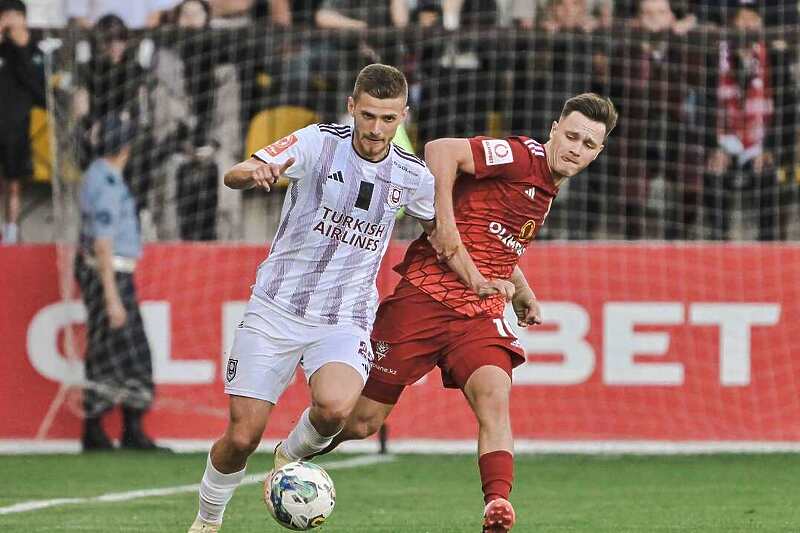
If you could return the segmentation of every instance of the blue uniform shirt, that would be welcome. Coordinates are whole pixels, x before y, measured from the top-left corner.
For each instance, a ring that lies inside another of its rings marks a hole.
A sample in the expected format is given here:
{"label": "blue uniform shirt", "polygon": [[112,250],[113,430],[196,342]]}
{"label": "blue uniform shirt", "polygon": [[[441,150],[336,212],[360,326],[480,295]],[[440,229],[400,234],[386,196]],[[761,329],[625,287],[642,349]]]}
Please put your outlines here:
{"label": "blue uniform shirt", "polygon": [[138,216],[134,199],[120,172],[102,158],[94,160],[85,173],[80,196],[81,220],[80,245],[83,252],[93,255],[94,239],[98,237],[110,238],[113,243],[113,255],[139,259],[142,253],[142,248]]}

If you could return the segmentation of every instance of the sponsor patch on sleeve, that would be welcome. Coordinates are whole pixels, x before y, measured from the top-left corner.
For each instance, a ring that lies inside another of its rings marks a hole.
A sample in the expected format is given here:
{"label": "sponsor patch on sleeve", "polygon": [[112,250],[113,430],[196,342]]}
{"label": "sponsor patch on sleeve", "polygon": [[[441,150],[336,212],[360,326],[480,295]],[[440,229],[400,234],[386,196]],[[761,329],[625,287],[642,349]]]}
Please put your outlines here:
{"label": "sponsor patch on sleeve", "polygon": [[513,154],[510,145],[507,140],[496,139],[482,140],[487,166],[497,165],[511,163],[513,162]]}
{"label": "sponsor patch on sleeve", "polygon": [[299,140],[295,134],[290,135],[276,141],[264,149],[270,156],[275,157],[282,153],[296,143]]}

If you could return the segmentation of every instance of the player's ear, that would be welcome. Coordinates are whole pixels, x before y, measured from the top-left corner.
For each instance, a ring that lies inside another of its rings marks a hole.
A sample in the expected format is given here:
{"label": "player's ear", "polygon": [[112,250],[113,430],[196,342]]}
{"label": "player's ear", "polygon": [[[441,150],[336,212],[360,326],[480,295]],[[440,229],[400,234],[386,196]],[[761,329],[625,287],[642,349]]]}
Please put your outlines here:
{"label": "player's ear", "polygon": [[351,116],[354,116],[355,102],[352,96],[348,96],[347,105],[348,111]]}
{"label": "player's ear", "polygon": [[603,150],[605,146],[604,147],[604,143],[602,146],[601,144],[597,152],[593,158],[592,160],[594,161],[600,154]]}
{"label": "player's ear", "polygon": [[399,121],[401,124],[404,123],[404,122],[407,117],[409,110],[409,106],[405,106],[399,118]]}
{"label": "player's ear", "polygon": [[556,121],[554,120],[551,126],[550,135],[552,137],[556,131],[558,126],[558,121]]}

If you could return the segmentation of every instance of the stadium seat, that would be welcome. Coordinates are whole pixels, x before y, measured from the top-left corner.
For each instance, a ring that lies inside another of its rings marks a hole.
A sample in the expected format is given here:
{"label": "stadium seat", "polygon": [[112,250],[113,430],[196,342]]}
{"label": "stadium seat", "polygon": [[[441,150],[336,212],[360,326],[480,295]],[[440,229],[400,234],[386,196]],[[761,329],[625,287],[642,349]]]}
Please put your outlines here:
{"label": "stadium seat", "polygon": [[[284,105],[264,110],[256,114],[250,122],[245,142],[245,160],[258,150],[291,133],[308,125],[319,121],[319,116],[312,110],[304,107]],[[285,186],[284,179],[277,184]]]}
{"label": "stadium seat", "polygon": [[39,182],[47,182],[51,180],[51,174],[52,158],[50,142],[50,127],[46,110],[39,107],[35,107],[31,109],[29,134],[30,138],[33,167],[33,180]]}

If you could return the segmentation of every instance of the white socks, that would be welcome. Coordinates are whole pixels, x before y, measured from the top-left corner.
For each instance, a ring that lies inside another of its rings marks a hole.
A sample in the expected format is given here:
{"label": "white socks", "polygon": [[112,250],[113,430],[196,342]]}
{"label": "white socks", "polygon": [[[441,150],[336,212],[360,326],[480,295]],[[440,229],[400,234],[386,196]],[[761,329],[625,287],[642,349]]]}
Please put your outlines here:
{"label": "white socks", "polygon": [[216,470],[211,461],[210,453],[199,491],[199,509],[198,516],[204,521],[217,524],[221,523],[225,508],[235,490],[243,480],[245,474],[245,470],[228,474],[224,474]]}
{"label": "white socks", "polygon": [[310,408],[306,408],[297,424],[283,443],[283,452],[290,458],[294,460],[299,460],[324,450],[332,441],[335,435],[327,436],[327,437],[320,435],[311,422],[309,416]]}

